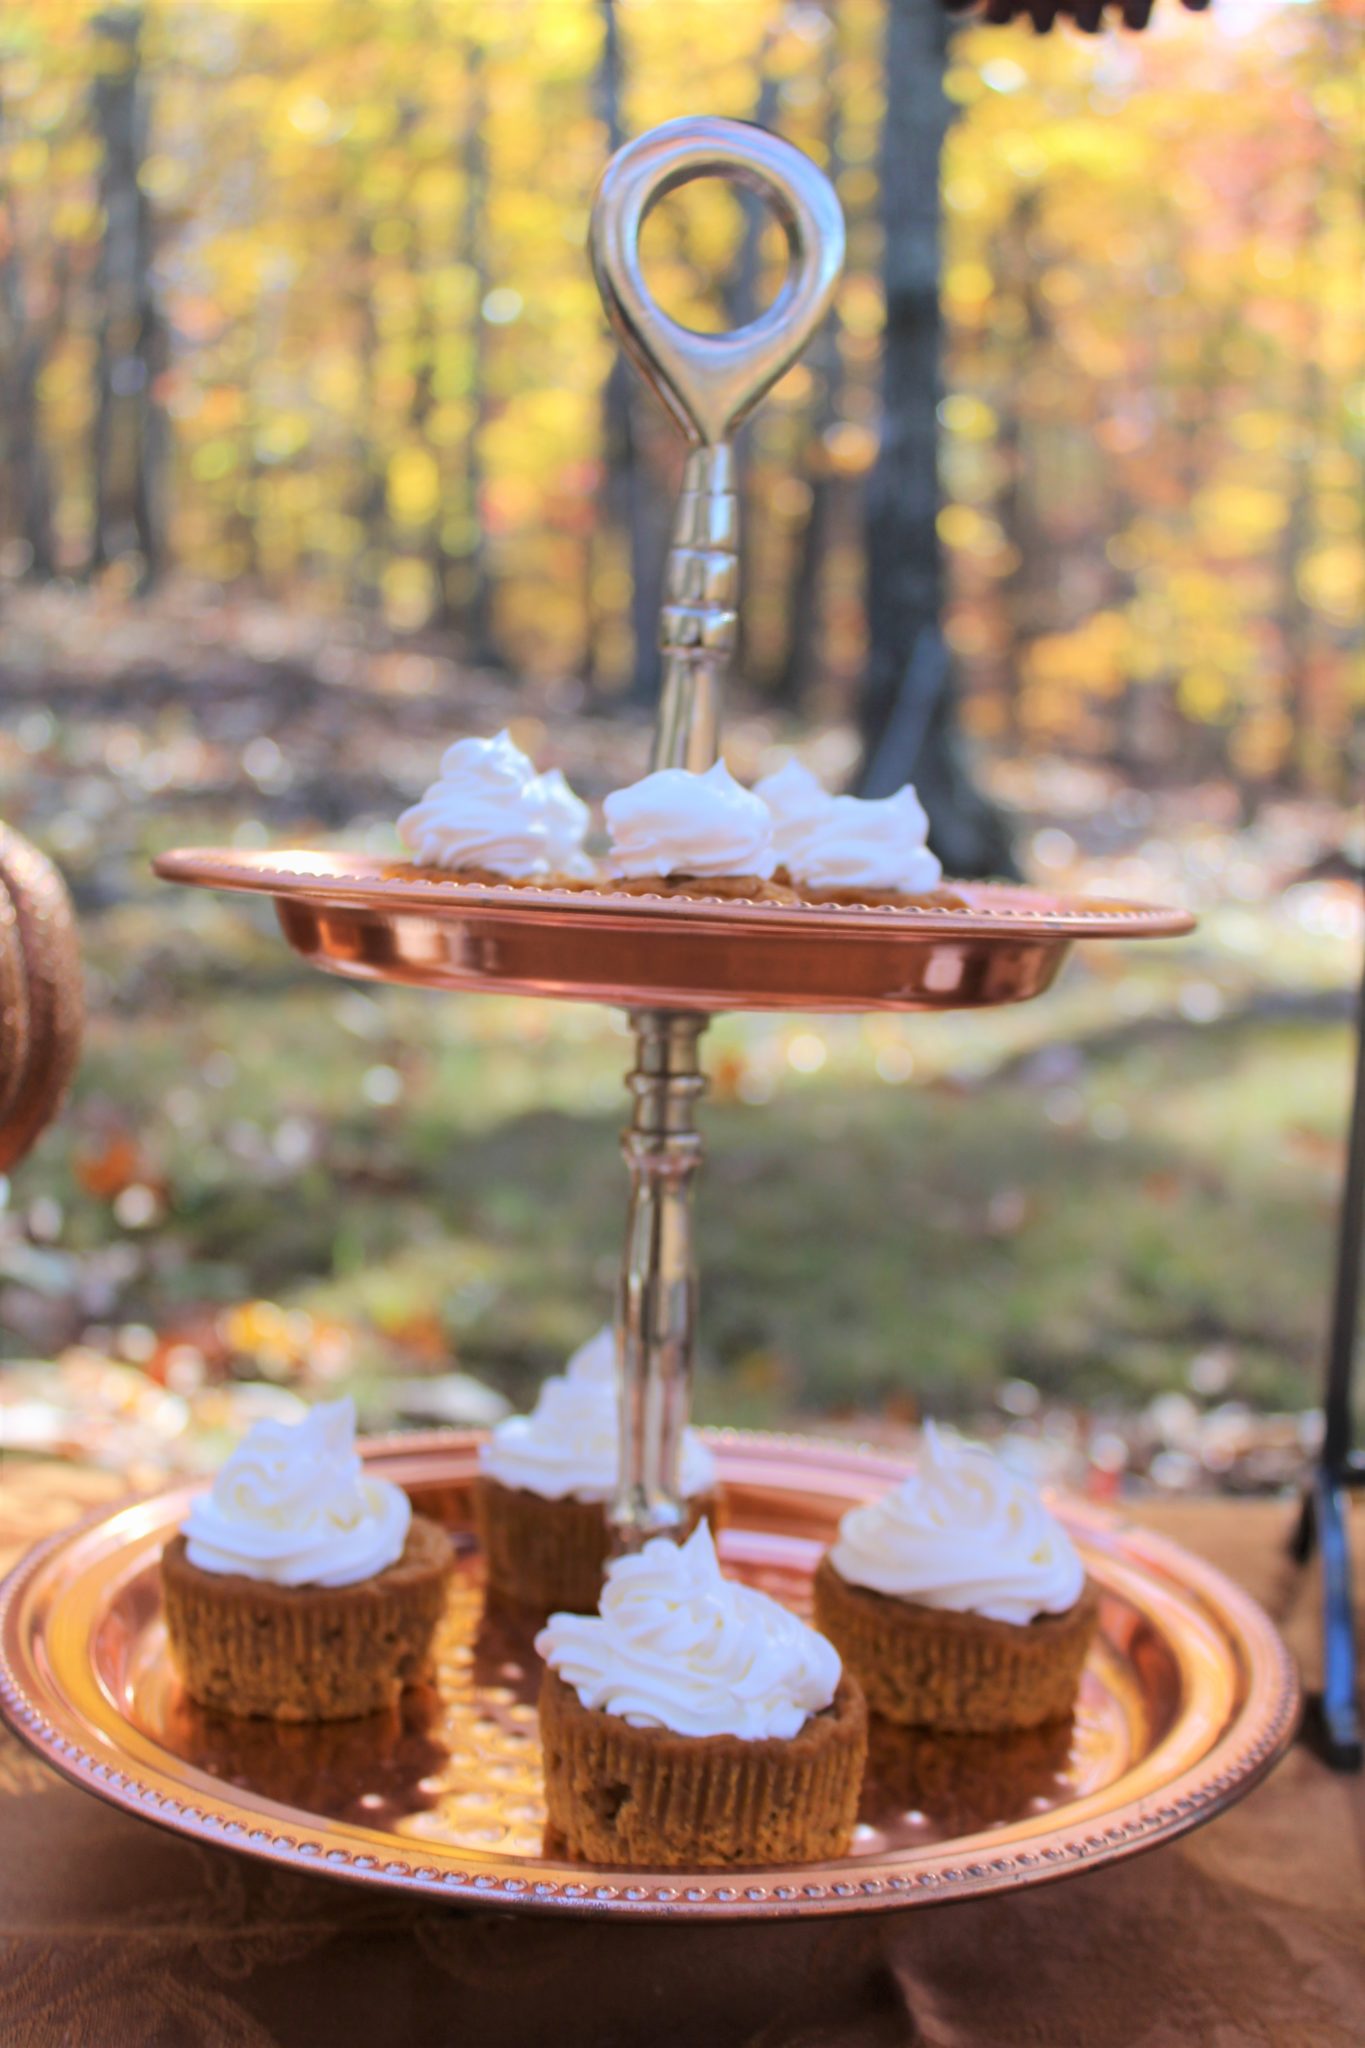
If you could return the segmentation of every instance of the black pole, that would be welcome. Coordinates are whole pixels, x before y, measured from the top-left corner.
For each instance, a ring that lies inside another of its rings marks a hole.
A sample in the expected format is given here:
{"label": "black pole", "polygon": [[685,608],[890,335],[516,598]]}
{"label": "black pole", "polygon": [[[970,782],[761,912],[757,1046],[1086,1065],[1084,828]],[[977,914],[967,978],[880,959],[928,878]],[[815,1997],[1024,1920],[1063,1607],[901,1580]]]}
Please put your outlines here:
{"label": "black pole", "polygon": [[1349,1474],[1353,1433],[1352,1400],[1353,1366],[1357,1338],[1362,1251],[1365,1247],[1365,975],[1363,971],[1358,1007],[1354,1096],[1340,1222],[1333,1309],[1329,1341],[1324,1436],[1322,1459],[1325,1470],[1339,1482]]}
{"label": "black pole", "polygon": [[1328,1345],[1323,1440],[1314,1479],[1305,1492],[1293,1547],[1298,1560],[1306,1561],[1316,1543],[1321,1555],[1323,1618],[1323,1674],[1320,1737],[1326,1760],[1339,1769],[1360,1769],[1363,1755],[1354,1627],[1349,1490],[1365,1482],[1365,1461],[1354,1449],[1353,1389],[1362,1256],[1365,1251],[1365,966],[1363,962],[1357,1021],[1354,1090],[1340,1217],[1332,1312]]}

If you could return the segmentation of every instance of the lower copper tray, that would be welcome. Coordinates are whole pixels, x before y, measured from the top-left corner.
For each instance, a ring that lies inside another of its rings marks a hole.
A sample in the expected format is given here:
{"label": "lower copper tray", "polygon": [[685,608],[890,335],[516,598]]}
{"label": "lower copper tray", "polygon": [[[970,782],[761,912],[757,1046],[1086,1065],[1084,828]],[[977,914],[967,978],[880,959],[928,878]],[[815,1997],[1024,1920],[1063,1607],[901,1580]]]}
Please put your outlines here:
{"label": "lower copper tray", "polygon": [[[879,1910],[960,1899],[1049,1880],[1165,1841],[1208,1819],[1257,1782],[1288,1744],[1297,1716],[1297,1684],[1288,1654],[1263,1612],[1216,1571],[1154,1535],[1120,1528],[1079,1506],[1064,1511],[1102,1590],[1102,1624],[1071,1726],[1002,1741],[877,1732],[856,1841],[844,1860],[795,1868],[664,1872],[580,1866],[545,1852],[535,1697],[539,1677],[527,1627],[485,1618],[470,1507],[476,1435],[389,1439],[367,1454],[454,1532],[460,1563],[438,1644],[438,1683],[409,1692],[392,1717],[300,1729],[210,1715],[185,1699],[168,1658],[157,1571],[160,1548],[186,1512],[188,1486],[100,1516],[38,1547],[0,1585],[0,1711],[43,1758],[80,1786],[176,1831],[277,1863],[312,1868],[371,1885],[507,1906],[654,1917],[773,1916]],[[728,1568],[798,1608],[807,1606],[814,1564],[843,1510],[903,1477],[904,1462],[842,1446],[725,1432],[713,1437],[728,1505],[722,1554]]]}
{"label": "lower copper tray", "polygon": [[1069,899],[1004,884],[953,884],[965,901],[962,909],[800,906],[627,895],[612,891],[478,885],[362,855],[203,848],[169,852],[154,863],[161,877],[187,885],[270,895],[290,946],[317,966],[353,978],[693,1010],[760,1009],[818,1012],[976,1008],[1026,1000],[1050,986],[1073,940],[1178,936],[1194,925],[1188,913],[1128,903]]}

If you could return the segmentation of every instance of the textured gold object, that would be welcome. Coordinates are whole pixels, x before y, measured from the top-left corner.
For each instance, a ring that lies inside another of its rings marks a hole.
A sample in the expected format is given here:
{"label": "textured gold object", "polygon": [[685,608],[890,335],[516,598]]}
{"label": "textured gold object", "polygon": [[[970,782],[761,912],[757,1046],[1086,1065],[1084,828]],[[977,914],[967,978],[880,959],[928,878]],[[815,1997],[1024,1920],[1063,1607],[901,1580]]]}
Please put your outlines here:
{"label": "textured gold object", "polygon": [[[404,1695],[403,1712],[349,1725],[371,1738],[352,1742],[332,1727],[288,1729],[282,1744],[230,1740],[231,1724],[188,1703],[168,1654],[157,1560],[194,1494],[190,1485],[97,1517],[38,1546],[0,1586],[0,1710],[17,1733],[73,1783],[186,1835],[282,1865],[324,1870],[362,1884],[508,1908],[680,1919],[879,1911],[1009,1890],[1110,1861],[1179,1835],[1223,1809],[1262,1777],[1290,1742],[1299,1703],[1292,1661],[1263,1612],[1219,1573],[1170,1543],[1071,1503],[1061,1509],[1101,1595],[1101,1617],[1065,1755],[1002,1744],[998,1778],[960,1737],[910,1764],[894,1752],[873,1761],[852,1853],[836,1861],[725,1873],[587,1867],[548,1851],[535,1703],[539,1680],[529,1629],[485,1612],[471,1507],[479,1437],[453,1434],[370,1445],[373,1468],[406,1487],[420,1510],[442,1520],[454,1535],[458,1561],[434,1647],[437,1686]],[[845,1510],[900,1483],[908,1461],[843,1446],[727,1433],[713,1439],[728,1514],[720,1551],[726,1569],[808,1613],[812,1572]]]}
{"label": "textured gold object", "polygon": [[59,1110],[78,1061],[84,1021],[83,981],[75,922],[65,885],[54,866],[20,834],[0,823],[0,1173],[7,1173],[27,1152]]}

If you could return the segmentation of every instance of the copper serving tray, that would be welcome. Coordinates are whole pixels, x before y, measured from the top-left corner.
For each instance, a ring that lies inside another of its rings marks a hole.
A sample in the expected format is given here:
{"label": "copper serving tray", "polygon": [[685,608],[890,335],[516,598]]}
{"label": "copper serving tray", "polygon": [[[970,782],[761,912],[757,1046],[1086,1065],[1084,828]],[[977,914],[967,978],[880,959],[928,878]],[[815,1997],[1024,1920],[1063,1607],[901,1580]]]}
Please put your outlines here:
{"label": "copper serving tray", "polygon": [[[536,1712],[537,1668],[527,1625],[485,1618],[470,1507],[477,1434],[390,1439],[368,1447],[372,1462],[451,1528],[460,1560],[438,1645],[436,1686],[411,1690],[393,1717],[299,1728],[211,1716],[184,1699],[168,1657],[156,1562],[194,1490],[187,1485],[95,1518],[34,1549],[0,1587],[0,1711],[56,1770],[97,1795],[192,1838],[374,1886],[512,1908],[664,1918],[761,1917],[875,1911],[963,1899],[1047,1881],[1169,1840],[1217,1814],[1264,1775],[1290,1742],[1298,1692],[1289,1655],[1263,1612],[1219,1573],[1168,1542],[1075,1505],[1063,1511],[1102,1590],[1102,1631],[1087,1667],[1073,1727],[1004,1741],[878,1733],[852,1853],[837,1862],[778,1869],[656,1871],[584,1866],[545,1853]],[[728,1568],[800,1609],[808,1604],[813,1565],[844,1510],[901,1479],[905,1461],[840,1445],[725,1432],[713,1437],[727,1504],[722,1554]]]}
{"label": "copper serving tray", "polygon": [[1115,901],[1087,902],[1005,884],[955,884],[965,908],[820,907],[628,895],[613,891],[475,885],[362,855],[288,850],[258,853],[207,848],[171,851],[154,862],[159,876],[186,885],[270,894],[290,946],[322,969],[364,979],[676,1009],[846,1011],[974,1008],[1027,1000],[1049,987],[1074,939],[1176,937],[1193,927],[1186,912]]}

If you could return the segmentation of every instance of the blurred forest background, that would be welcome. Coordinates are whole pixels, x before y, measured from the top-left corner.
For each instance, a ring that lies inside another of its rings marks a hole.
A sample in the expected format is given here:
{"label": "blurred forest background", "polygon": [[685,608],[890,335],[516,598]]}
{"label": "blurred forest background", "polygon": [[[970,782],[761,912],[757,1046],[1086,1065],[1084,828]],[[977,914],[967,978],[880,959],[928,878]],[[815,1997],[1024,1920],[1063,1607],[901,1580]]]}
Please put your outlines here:
{"label": "blurred forest background", "polygon": [[[466,1370],[518,1401],[606,1311],[623,1195],[614,1141],[625,1042],[603,1014],[347,990],[308,979],[252,912],[152,884],[146,859],[174,842],[334,837],[381,846],[452,735],[504,723],[593,797],[640,772],[655,686],[654,623],[680,446],[611,345],[583,250],[593,183],[618,140],[686,111],[751,118],[792,138],[835,178],[851,247],[834,317],[744,434],[745,629],[728,751],[746,776],[797,750],[831,780],[919,781],[948,862],[1192,902],[1205,923],[1181,948],[1091,949],[1042,1005],[970,1020],[727,1021],[712,1031],[702,1410],[715,1418],[909,1421],[920,1403],[989,1423],[1091,1482],[1279,1484],[1309,1436],[1346,1088],[1346,1012],[1360,918],[1350,867],[1365,685],[1365,278],[1359,6],[1232,0],[1196,19],[1164,6],[1145,36],[951,27],[933,0],[288,0],[7,0],[0,22],[0,810],[59,858],[83,911],[94,1022],[78,1098],[0,1212],[0,1344],[13,1442],[79,1429],[113,1460],[183,1449],[241,1405],[342,1379],[375,1418],[488,1412]],[[785,251],[763,213],[708,180],[665,203],[646,231],[646,270],[668,309],[700,328],[736,325],[773,296]]]}

